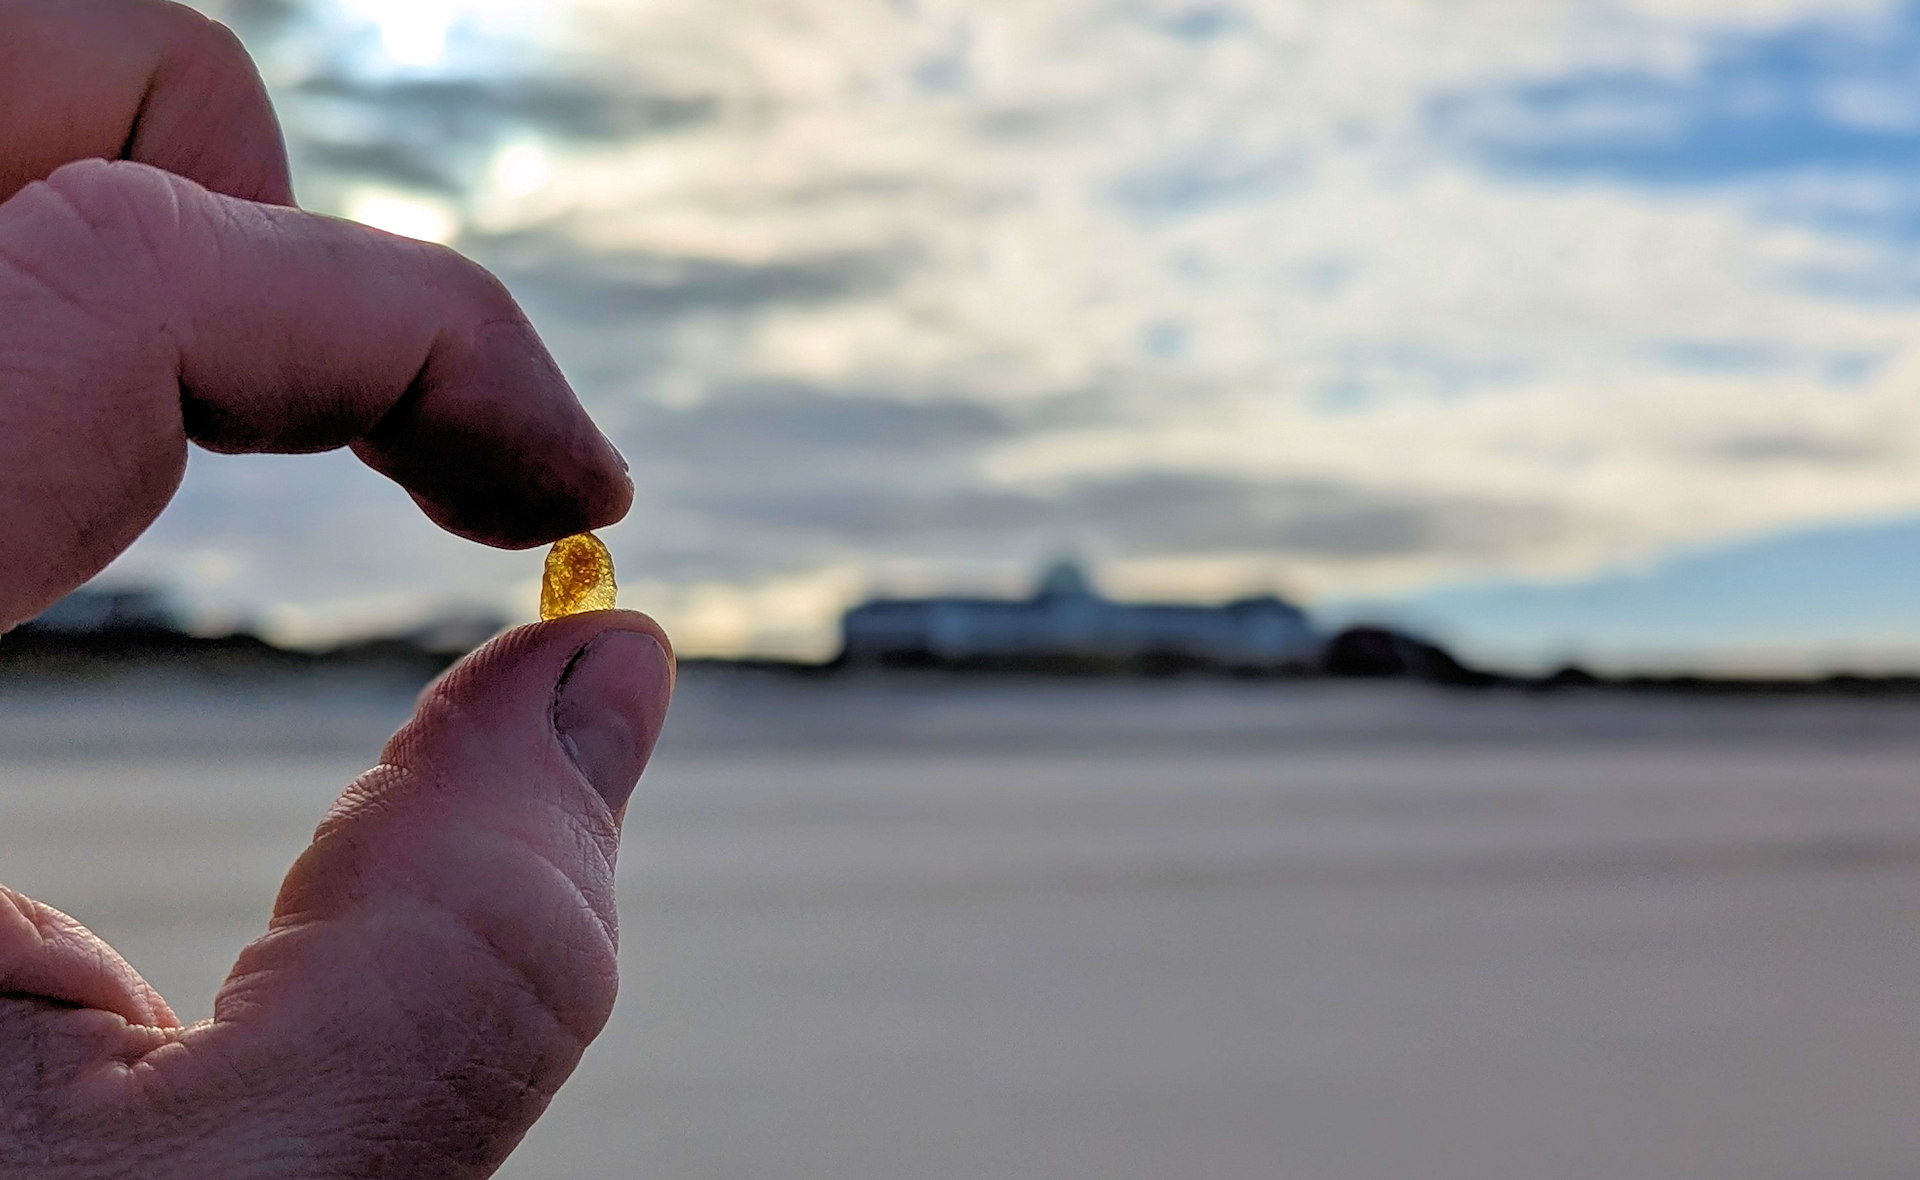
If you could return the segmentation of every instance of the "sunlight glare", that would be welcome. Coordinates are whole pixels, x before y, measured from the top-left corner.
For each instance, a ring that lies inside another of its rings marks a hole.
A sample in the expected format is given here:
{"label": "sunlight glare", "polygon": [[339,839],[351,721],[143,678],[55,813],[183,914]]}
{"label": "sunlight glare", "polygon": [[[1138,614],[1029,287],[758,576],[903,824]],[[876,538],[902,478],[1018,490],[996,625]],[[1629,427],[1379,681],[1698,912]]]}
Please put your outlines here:
{"label": "sunlight glare", "polygon": [[553,175],[553,165],[548,153],[540,144],[530,141],[521,141],[507,145],[495,157],[491,171],[493,184],[499,192],[512,197],[528,196],[545,187]]}
{"label": "sunlight glare", "polygon": [[392,60],[401,65],[424,67],[435,65],[445,52],[448,31],[454,16],[454,5],[443,0],[414,0],[385,7],[376,18],[379,24],[383,49]]}
{"label": "sunlight glare", "polygon": [[381,53],[390,63],[411,68],[427,68],[439,64],[446,52],[449,32],[460,14],[458,0],[341,0],[341,6],[357,20],[371,25],[378,31]]}
{"label": "sunlight glare", "polygon": [[458,219],[453,211],[440,202],[408,196],[399,196],[386,192],[362,191],[347,201],[346,216],[353,221],[405,237],[441,244],[451,241],[458,231]]}
{"label": "sunlight glare", "polygon": [[537,38],[539,29],[553,25],[556,5],[535,0],[322,0],[323,6],[331,8],[359,32],[369,34],[375,60],[369,66],[435,72],[472,65],[504,47],[522,51]]}

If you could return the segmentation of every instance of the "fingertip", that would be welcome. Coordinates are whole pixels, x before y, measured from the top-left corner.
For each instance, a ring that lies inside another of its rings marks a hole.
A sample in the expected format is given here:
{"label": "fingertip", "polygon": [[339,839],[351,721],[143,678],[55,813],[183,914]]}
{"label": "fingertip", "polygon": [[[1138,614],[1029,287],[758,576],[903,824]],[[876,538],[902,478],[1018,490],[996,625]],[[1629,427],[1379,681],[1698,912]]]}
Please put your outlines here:
{"label": "fingertip", "polygon": [[427,689],[424,696],[479,695],[486,686],[544,686],[548,692],[556,689],[574,661],[599,638],[612,632],[629,632],[650,637],[663,651],[671,673],[675,661],[672,642],[658,622],[642,612],[618,609],[589,612],[520,625],[507,630],[456,663]]}
{"label": "fingertip", "polygon": [[457,273],[476,275],[471,297],[488,303],[471,311],[474,328],[441,337],[410,392],[352,447],[365,463],[405,486],[431,519],[456,535],[498,548],[525,549],[620,521],[632,507],[635,486],[624,457],[592,420],[529,321],[493,277],[462,259]]}
{"label": "fingertip", "polygon": [[594,529],[605,528],[622,521],[631,510],[635,499],[636,489],[629,462],[618,446],[602,432],[599,437],[607,460],[601,465],[602,477],[602,489]]}
{"label": "fingertip", "polygon": [[615,629],[600,633],[570,661],[555,690],[550,718],[558,741],[585,780],[599,793],[612,813],[619,814],[639,781],[658,741],[670,702],[675,671],[672,658],[650,632]]}
{"label": "fingertip", "polygon": [[[464,757],[464,750],[483,745],[495,747],[486,757],[544,761],[549,753],[577,766],[579,761],[560,739],[556,718],[563,687],[587,665],[586,654],[612,635],[629,634],[651,642],[659,657],[651,657],[643,644],[626,649],[629,656],[658,660],[658,665],[617,673],[605,667],[580,684],[620,710],[638,745],[650,752],[670,701],[677,674],[672,643],[656,621],[641,612],[610,609],[514,627],[455,664],[424,691],[414,721],[396,736],[385,760],[402,765],[420,756]],[[621,650],[618,639],[607,650]]]}

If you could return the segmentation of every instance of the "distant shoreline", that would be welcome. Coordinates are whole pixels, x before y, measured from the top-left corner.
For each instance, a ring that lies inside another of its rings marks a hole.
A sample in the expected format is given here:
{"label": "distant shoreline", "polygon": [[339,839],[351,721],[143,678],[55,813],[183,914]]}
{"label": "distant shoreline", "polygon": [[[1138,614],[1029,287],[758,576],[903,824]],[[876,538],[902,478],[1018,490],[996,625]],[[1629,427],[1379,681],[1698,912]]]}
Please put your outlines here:
{"label": "distant shoreline", "polygon": [[[1275,669],[1224,668],[1191,661],[1141,659],[1129,661],[1066,658],[948,661],[926,658],[856,663],[840,660],[817,662],[771,658],[686,658],[682,668],[801,678],[834,678],[879,675],[935,678],[1153,682],[1201,680],[1297,684],[1405,681],[1464,691],[1502,690],[1529,693],[1606,692],[1700,696],[1920,697],[1920,673],[1869,675],[1844,672],[1803,677],[1690,674],[1627,674],[1608,676],[1571,666],[1541,677],[1495,672],[1464,666],[1436,646],[1372,630],[1365,659],[1334,660],[1330,666]],[[23,627],[0,638],[0,677],[18,681],[85,681],[136,672],[173,671],[220,678],[283,678],[325,673],[371,674],[426,683],[465,654],[402,638],[376,638],[319,650],[287,649],[250,634],[202,637],[156,628],[129,628],[78,635]],[[1398,655],[1381,657],[1381,643]]]}

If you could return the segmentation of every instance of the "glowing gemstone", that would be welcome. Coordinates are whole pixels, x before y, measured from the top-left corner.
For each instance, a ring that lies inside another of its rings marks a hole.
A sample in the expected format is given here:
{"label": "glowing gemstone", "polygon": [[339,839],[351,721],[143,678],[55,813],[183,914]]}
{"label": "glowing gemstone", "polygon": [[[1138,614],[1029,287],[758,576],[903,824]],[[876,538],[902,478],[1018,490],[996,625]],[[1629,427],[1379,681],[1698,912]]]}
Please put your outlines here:
{"label": "glowing gemstone", "polygon": [[589,532],[556,541],[547,555],[540,601],[540,616],[545,620],[596,610],[613,609],[616,602],[616,586],[612,559],[604,544]]}

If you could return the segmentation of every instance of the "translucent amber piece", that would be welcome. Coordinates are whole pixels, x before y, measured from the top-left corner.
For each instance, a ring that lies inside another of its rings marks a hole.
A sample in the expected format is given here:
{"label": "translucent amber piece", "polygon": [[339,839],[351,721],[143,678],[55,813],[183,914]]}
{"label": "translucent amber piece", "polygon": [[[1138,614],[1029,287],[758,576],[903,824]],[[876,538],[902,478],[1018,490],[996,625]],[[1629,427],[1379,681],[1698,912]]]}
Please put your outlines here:
{"label": "translucent amber piece", "polygon": [[540,605],[541,619],[548,620],[593,610],[613,609],[616,602],[616,586],[611,556],[602,542],[589,532],[562,539],[553,545],[546,558]]}

